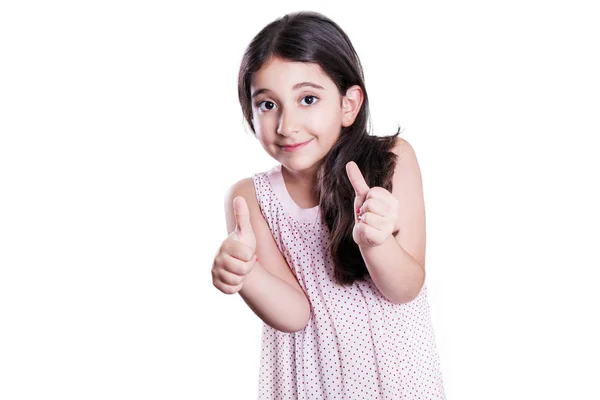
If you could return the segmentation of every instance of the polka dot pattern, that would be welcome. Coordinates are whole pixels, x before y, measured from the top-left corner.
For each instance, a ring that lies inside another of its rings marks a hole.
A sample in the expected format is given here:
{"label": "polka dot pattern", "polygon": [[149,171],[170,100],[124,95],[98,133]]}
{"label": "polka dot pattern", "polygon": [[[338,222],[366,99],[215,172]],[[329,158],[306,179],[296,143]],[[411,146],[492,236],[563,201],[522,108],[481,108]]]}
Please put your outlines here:
{"label": "polka dot pattern", "polygon": [[311,307],[311,317],[305,329],[292,333],[282,332],[263,323],[259,380],[259,400],[275,399],[280,400],[350,399],[354,400],[445,399],[440,364],[430,317],[426,284],[413,302],[402,304],[391,303],[379,292],[370,277],[347,287],[335,283],[333,276],[333,262],[328,247],[329,232],[318,207],[303,209],[293,202],[286,188],[281,172],[281,164],[269,170],[252,176],[261,211],[271,230],[274,240],[308,297]]}

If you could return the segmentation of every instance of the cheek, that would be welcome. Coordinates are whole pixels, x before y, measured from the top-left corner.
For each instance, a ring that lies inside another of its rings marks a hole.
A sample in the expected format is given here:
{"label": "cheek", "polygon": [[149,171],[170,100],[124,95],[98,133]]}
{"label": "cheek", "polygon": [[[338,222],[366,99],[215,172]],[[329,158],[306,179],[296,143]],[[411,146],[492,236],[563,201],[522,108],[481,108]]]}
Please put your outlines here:
{"label": "cheek", "polygon": [[317,133],[321,136],[325,136],[329,139],[332,136],[336,137],[341,130],[341,111],[335,108],[322,108],[319,112],[312,115],[310,119],[310,125],[313,132]]}
{"label": "cheek", "polygon": [[255,125],[256,138],[260,144],[267,153],[271,154],[277,151],[277,147],[275,144],[276,140],[275,135],[271,134],[271,131],[263,125],[259,126]]}
{"label": "cheek", "polygon": [[268,139],[265,137],[266,133],[268,137],[268,135],[269,129],[267,125],[266,127],[265,120],[260,118],[256,118],[253,120],[254,130],[255,131],[257,138],[258,138],[262,141],[264,139]]}
{"label": "cheek", "polygon": [[261,115],[259,116],[255,116],[253,122],[255,129],[256,132],[265,132],[267,133],[275,129],[276,120],[270,116]]}

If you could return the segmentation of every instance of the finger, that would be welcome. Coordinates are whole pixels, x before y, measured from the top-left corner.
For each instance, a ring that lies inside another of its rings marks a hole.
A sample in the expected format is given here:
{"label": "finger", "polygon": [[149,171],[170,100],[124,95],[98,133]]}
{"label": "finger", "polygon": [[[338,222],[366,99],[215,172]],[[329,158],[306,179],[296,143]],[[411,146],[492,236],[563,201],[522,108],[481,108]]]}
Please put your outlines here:
{"label": "finger", "polygon": [[382,242],[383,232],[380,231],[366,224],[360,224],[356,226],[358,235],[362,241],[366,243],[370,246],[372,246]]}
{"label": "finger", "polygon": [[388,208],[386,204],[379,199],[369,198],[363,204],[360,209],[360,213],[361,215],[365,213],[370,212],[381,216],[385,216]]}
{"label": "finger", "polygon": [[389,191],[384,188],[376,186],[375,186],[371,188],[370,189],[367,198],[384,198],[388,196],[393,196]]}
{"label": "finger", "polygon": [[361,211],[363,203],[363,201],[361,198],[357,197],[355,197],[354,203],[354,207],[355,223],[359,222],[357,218],[362,211]]}
{"label": "finger", "polygon": [[253,262],[246,262],[239,259],[233,257],[224,253],[222,261],[223,269],[228,272],[236,275],[243,276],[247,275],[253,267]]}
{"label": "finger", "polygon": [[213,279],[213,284],[217,289],[226,294],[234,294],[238,292],[242,289],[243,285],[243,284],[238,285],[234,286],[226,284],[217,279]]}
{"label": "finger", "polygon": [[243,283],[245,279],[245,275],[237,275],[225,270],[220,270],[216,273],[218,273],[218,280],[219,280],[225,284],[232,286],[236,286],[241,284]]}
{"label": "finger", "polygon": [[351,161],[346,164],[346,169],[349,180],[355,191],[356,196],[364,200],[366,196],[370,189],[363,176],[358,166],[354,161]]}
{"label": "finger", "polygon": [[230,236],[226,241],[224,241],[221,248],[223,253],[230,255],[232,257],[245,262],[251,261],[255,255],[255,251],[249,246],[235,239],[234,236]]}
{"label": "finger", "polygon": [[233,201],[233,205],[236,223],[236,230],[241,236],[242,234],[252,232],[252,227],[251,229],[249,210],[246,202],[244,198],[238,195]]}
{"label": "finger", "polygon": [[385,230],[389,223],[387,219],[379,215],[369,212],[359,215],[359,221],[371,227],[380,231]]}

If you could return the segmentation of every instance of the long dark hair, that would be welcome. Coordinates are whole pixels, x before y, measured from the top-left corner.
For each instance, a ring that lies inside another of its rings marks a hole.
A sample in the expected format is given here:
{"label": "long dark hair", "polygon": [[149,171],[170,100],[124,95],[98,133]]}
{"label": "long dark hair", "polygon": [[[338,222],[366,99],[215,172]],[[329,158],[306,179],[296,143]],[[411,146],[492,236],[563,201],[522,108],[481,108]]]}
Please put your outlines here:
{"label": "long dark hair", "polygon": [[354,190],[348,179],[345,167],[350,160],[356,162],[369,186],[380,186],[391,192],[393,174],[397,159],[392,149],[401,128],[392,136],[379,137],[369,134],[367,128],[370,118],[367,92],[365,87],[362,66],[355,50],[348,37],[336,23],[319,13],[306,11],[288,14],[270,23],[257,34],[246,49],[240,67],[238,81],[238,95],[244,117],[255,135],[250,94],[251,77],[269,58],[276,57],[290,61],[318,64],[336,85],[341,95],[345,95],[348,88],[354,85],[360,86],[364,94],[363,104],[353,124],[348,127],[342,127],[339,139],[324,159],[318,171],[315,191],[320,201],[320,207],[331,235],[329,248],[334,262],[334,278],[339,284],[348,285],[357,280],[363,280],[368,272],[358,246],[351,237],[354,224]]}

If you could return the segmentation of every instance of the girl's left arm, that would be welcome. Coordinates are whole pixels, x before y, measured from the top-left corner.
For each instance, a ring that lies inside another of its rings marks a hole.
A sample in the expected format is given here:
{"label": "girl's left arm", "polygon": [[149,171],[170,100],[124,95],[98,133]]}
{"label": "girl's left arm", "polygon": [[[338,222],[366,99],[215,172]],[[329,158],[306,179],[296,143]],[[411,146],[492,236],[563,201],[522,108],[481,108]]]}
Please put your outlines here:
{"label": "girl's left arm", "polygon": [[425,280],[425,251],[426,241],[424,200],[421,174],[414,149],[405,139],[398,138],[394,151],[398,157],[394,173],[392,192],[379,187],[368,187],[356,165],[347,167],[349,177],[356,191],[355,205],[360,215],[357,219],[353,235],[358,245],[372,280],[383,295],[390,301],[396,303],[406,303],[415,299],[420,292]]}
{"label": "girl's left arm", "polygon": [[365,247],[359,246],[362,255],[370,275],[374,283],[382,294],[390,301],[394,303],[406,303],[415,299],[418,295],[423,285],[425,278],[425,273],[424,269],[400,244],[394,236],[389,236],[382,245],[375,247]]}

